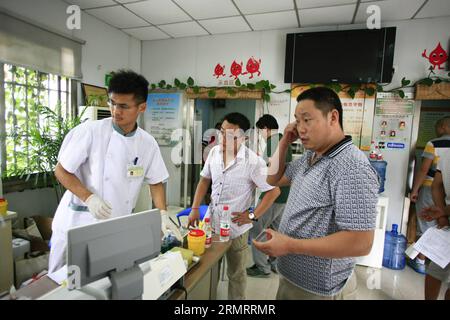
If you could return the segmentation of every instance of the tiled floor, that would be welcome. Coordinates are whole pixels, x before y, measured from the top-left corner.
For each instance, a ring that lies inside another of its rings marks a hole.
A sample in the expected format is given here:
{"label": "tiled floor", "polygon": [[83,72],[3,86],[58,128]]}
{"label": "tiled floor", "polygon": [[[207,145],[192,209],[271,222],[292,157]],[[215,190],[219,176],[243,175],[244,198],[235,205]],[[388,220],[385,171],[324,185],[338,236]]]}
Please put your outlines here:
{"label": "tiled floor", "polygon": [[[384,268],[378,269],[361,266],[356,266],[356,273],[358,281],[358,288],[357,299],[362,300],[424,300],[424,280],[425,276],[417,273],[407,266],[402,270],[397,271]],[[278,286],[278,275],[272,273],[270,278],[259,278],[247,277],[247,299],[264,300],[271,300],[275,299]],[[225,280],[219,282],[217,297],[220,300],[227,300],[228,281],[225,273]],[[442,286],[439,299],[444,299],[446,287]],[[251,257],[249,259],[248,266],[252,265]],[[249,250],[249,257],[252,255]]]}

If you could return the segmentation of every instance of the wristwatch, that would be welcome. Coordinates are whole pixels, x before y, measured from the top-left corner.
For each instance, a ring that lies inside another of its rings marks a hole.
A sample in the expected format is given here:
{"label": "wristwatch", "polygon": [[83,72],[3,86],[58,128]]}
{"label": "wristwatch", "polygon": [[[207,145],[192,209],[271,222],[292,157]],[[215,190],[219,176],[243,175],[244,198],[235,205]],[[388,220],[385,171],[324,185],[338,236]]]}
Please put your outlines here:
{"label": "wristwatch", "polygon": [[250,220],[254,221],[258,221],[258,220],[255,216],[253,210],[253,208],[250,208],[249,210],[248,208],[249,214],[248,216]]}

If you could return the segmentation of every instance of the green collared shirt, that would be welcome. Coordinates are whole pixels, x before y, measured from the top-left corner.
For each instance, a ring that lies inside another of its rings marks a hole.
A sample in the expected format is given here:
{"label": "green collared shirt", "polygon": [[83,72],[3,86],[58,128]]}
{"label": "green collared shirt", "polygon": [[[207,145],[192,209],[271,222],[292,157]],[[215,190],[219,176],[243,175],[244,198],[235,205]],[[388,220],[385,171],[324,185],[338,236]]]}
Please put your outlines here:
{"label": "green collared shirt", "polygon": [[136,123],[134,128],[135,129],[127,134],[125,134],[123,130],[117,125],[113,122],[112,123],[113,129],[121,135],[122,135],[126,137],[130,137],[134,136],[136,132],[138,127]]}
{"label": "green collared shirt", "polygon": [[[277,149],[279,141],[280,141],[283,135],[282,134],[278,134],[278,139],[273,139],[271,138],[277,135],[268,136],[266,149],[263,155],[264,160],[268,163],[268,158],[272,157],[273,153],[275,153],[276,149]],[[281,193],[277,199],[276,198],[275,203],[286,203],[288,198],[290,188],[291,187],[288,186],[284,187],[280,187]],[[292,161],[292,149],[290,145],[289,144],[286,156],[286,163],[288,163]],[[260,200],[264,197],[265,193],[261,193]]]}

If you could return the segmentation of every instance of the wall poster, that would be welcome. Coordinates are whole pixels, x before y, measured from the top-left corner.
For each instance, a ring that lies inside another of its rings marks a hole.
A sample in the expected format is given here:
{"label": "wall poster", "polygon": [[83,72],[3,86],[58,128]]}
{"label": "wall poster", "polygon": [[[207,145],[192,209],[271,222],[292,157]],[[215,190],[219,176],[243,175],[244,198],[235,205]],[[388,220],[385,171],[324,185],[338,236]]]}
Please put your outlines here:
{"label": "wall poster", "polygon": [[144,115],[145,119],[146,130],[154,137],[160,146],[169,146],[171,143],[171,136],[173,131],[180,128],[180,121],[179,117],[181,113],[180,111],[181,93],[152,93],[148,95],[147,104],[147,108]]}

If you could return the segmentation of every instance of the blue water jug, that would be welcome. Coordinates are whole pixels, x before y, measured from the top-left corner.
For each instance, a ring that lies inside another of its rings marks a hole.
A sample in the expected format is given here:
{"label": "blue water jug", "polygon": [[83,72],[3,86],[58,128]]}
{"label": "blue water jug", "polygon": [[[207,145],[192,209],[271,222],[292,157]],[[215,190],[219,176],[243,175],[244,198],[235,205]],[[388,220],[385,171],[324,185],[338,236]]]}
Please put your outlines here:
{"label": "blue water jug", "polygon": [[383,160],[373,160],[369,159],[370,163],[374,169],[375,169],[378,174],[380,183],[379,192],[380,193],[384,192],[384,185],[386,178],[386,172],[387,162]]}
{"label": "blue water jug", "polygon": [[385,236],[383,259],[382,265],[385,267],[396,270],[400,270],[404,268],[406,263],[405,252],[407,244],[407,240],[406,237],[398,233],[398,225],[393,223],[391,231],[386,231]]}

